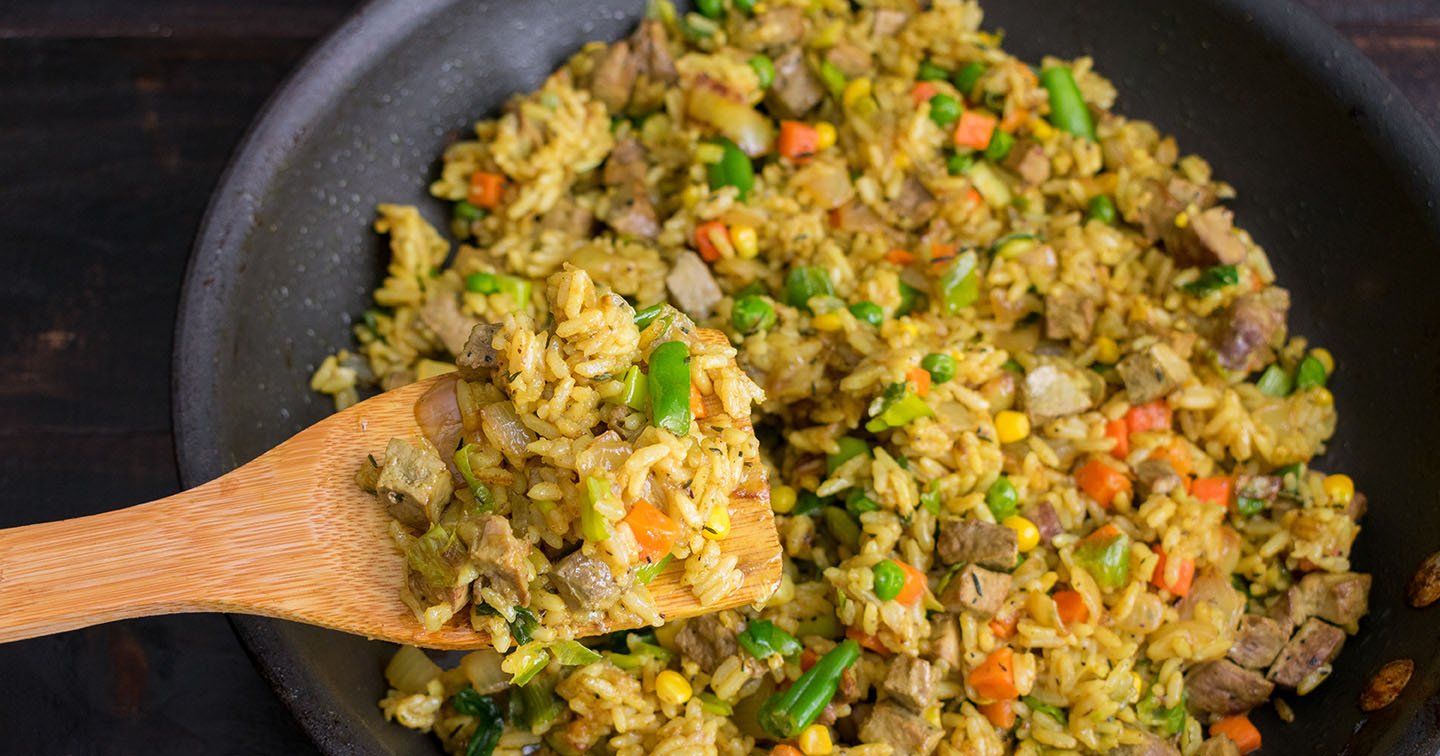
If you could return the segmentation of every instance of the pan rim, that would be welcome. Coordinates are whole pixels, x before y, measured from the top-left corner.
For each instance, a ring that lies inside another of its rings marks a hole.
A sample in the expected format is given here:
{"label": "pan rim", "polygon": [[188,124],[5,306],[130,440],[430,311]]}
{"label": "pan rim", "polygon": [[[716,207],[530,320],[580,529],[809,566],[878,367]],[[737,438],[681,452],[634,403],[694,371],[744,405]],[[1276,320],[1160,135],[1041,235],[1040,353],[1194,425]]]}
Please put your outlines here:
{"label": "pan rim", "polygon": [[[213,441],[221,378],[211,360],[190,358],[210,352],[214,325],[223,320],[226,288],[242,257],[254,208],[283,167],[285,153],[306,133],[308,125],[331,105],[342,84],[362,74],[374,62],[373,53],[386,48],[450,4],[447,0],[368,0],[311,50],[258,112],[217,183],[200,225],[183,280],[176,324],[171,385],[175,449],[182,485],[192,488],[229,468]],[[1256,29],[1274,50],[1320,88],[1332,103],[1350,107],[1350,115],[1392,174],[1407,180],[1402,193],[1423,202],[1422,217],[1440,234],[1440,138],[1378,68],[1335,29],[1294,0],[1206,0],[1232,22]],[[311,740],[325,753],[365,753],[365,730],[342,716],[322,697],[309,695],[304,660],[276,634],[277,620],[232,614],[228,618],[252,660]],[[1433,728],[1394,743],[1394,752],[1440,752],[1440,728]]]}

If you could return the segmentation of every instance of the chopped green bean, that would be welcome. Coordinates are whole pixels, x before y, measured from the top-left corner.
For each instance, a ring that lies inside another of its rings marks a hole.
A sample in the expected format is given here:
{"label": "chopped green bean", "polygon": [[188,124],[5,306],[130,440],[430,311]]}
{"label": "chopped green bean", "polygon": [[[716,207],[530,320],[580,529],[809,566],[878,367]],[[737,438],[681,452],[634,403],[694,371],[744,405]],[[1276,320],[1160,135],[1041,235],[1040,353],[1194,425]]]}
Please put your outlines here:
{"label": "chopped green bean", "polygon": [[842,673],[858,660],[860,653],[858,642],[848,638],[829,652],[785,690],[772,695],[761,705],[758,718],[762,727],[774,737],[783,739],[795,737],[814,722],[836,694]]}
{"label": "chopped green bean", "polygon": [[767,55],[759,54],[750,58],[748,62],[751,68],[755,71],[759,85],[761,89],[769,89],[775,80],[776,72],[773,62]]}
{"label": "chopped green bean", "polygon": [[1096,137],[1093,120],[1071,72],[1068,68],[1056,66],[1046,69],[1040,73],[1039,79],[1041,84],[1048,92],[1051,111],[1049,118],[1052,125],[1069,133],[1095,141]]}
{"label": "chopped green bean", "polygon": [[610,537],[610,525],[596,508],[599,502],[609,499],[613,495],[610,479],[586,476],[582,498],[581,517],[582,533],[586,540],[597,543]]}
{"label": "chopped green bean", "polygon": [[774,308],[766,299],[760,296],[749,295],[737,299],[732,307],[731,322],[733,327],[742,334],[748,335],[763,330],[767,330],[775,325],[777,318]]}
{"label": "chopped green bean", "polygon": [[722,148],[722,160],[708,165],[708,178],[710,189],[716,190],[729,186],[737,187],[740,200],[746,199],[754,183],[753,164],[748,156],[728,138],[720,137],[713,142]]}
{"label": "chopped green bean", "polygon": [[1325,386],[1328,376],[1324,364],[1314,356],[1308,355],[1301,360],[1296,370],[1295,384],[1296,390],[1302,390],[1321,387]]}
{"label": "chopped green bean", "polygon": [[1264,395],[1274,397],[1284,397],[1290,395],[1292,388],[1292,380],[1290,375],[1279,363],[1271,365],[1263,371],[1256,384],[1258,390]]}
{"label": "chopped green bean", "polygon": [[987,68],[985,64],[976,61],[963,66],[956,74],[952,82],[958,91],[968,98],[971,94],[980,77],[986,72]]}
{"label": "chopped green bean", "polygon": [[1015,139],[1012,135],[997,128],[992,134],[990,141],[984,152],[984,157],[992,162],[1000,162],[1008,156],[1014,145]]}
{"label": "chopped green bean", "polygon": [[927,59],[920,63],[917,73],[917,79],[921,81],[940,81],[949,78],[949,72]]}
{"label": "chopped green bean", "polygon": [[802,649],[800,642],[793,636],[769,620],[753,620],[747,624],[746,628],[735,637],[738,643],[749,653],[757,659],[763,660],[773,655],[789,657],[799,653]]}
{"label": "chopped green bean", "polygon": [[978,264],[977,256],[973,250],[968,250],[956,257],[952,263],[947,266],[938,283],[941,301],[949,314],[956,315],[974,303],[979,297]]}
{"label": "chopped green bean", "polygon": [[648,381],[653,425],[668,431],[679,438],[688,434],[692,419],[690,404],[691,380],[690,356],[688,346],[682,341],[670,341],[655,347],[650,356]]}

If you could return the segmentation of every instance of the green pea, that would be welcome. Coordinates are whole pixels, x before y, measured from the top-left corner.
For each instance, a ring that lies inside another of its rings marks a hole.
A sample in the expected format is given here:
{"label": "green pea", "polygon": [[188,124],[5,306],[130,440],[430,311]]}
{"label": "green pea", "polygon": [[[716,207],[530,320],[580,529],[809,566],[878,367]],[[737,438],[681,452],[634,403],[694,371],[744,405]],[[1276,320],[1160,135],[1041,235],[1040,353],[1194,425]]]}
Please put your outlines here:
{"label": "green pea", "polygon": [[943,93],[937,94],[930,98],[930,118],[937,126],[944,127],[958,120],[961,114],[962,106],[956,98]]}
{"label": "green pea", "polygon": [[762,297],[750,295],[737,299],[732,309],[731,322],[735,329],[741,333],[747,335],[762,330],[766,330],[774,326],[776,322],[776,314],[772,305]]}
{"label": "green pea", "polygon": [[874,327],[879,327],[884,319],[884,310],[878,305],[869,301],[863,301],[858,303],[853,304],[848,307],[849,312],[858,319]]}
{"label": "green pea", "polygon": [[993,162],[1000,162],[1007,157],[1014,145],[1016,139],[1009,133],[996,129],[993,133],[991,139],[984,152],[985,158]]}
{"label": "green pea", "polygon": [[492,294],[499,292],[499,281],[497,276],[491,273],[477,272],[468,275],[465,280],[466,290],[473,293]]}
{"label": "green pea", "polygon": [[949,78],[949,73],[943,68],[928,60],[924,60],[919,66],[917,74],[917,79],[921,81],[941,81]]}
{"label": "green pea", "polygon": [[938,384],[946,383],[954,378],[958,368],[957,361],[951,355],[942,353],[929,353],[921,361],[920,366],[930,374],[933,383]]}
{"label": "green pea", "polygon": [[889,601],[897,597],[902,590],[905,580],[904,570],[892,560],[887,559],[875,564],[872,568],[874,594],[882,601]]}
{"label": "green pea", "polygon": [[1089,201],[1087,209],[1087,220],[1098,220],[1108,225],[1115,225],[1117,218],[1117,211],[1112,199],[1106,195],[1097,195]]}
{"label": "green pea", "polygon": [[997,521],[1002,521],[1016,513],[1018,502],[1018,494],[1013,484],[1008,477],[1001,475],[988,490],[985,497],[986,503]]}
{"label": "green pea", "polygon": [[732,0],[732,4],[735,9],[749,15],[753,15],[757,0]]}
{"label": "green pea", "polygon": [[973,90],[975,85],[988,68],[981,62],[971,62],[960,69],[952,82],[958,91],[968,97]]}
{"label": "green pea", "polygon": [[792,268],[787,274],[785,283],[786,304],[809,312],[809,302],[812,297],[833,294],[833,286],[825,269],[817,266],[800,265]]}
{"label": "green pea", "polygon": [[466,222],[472,222],[484,218],[486,214],[485,210],[465,200],[461,200],[454,205],[453,214],[456,219]]}
{"label": "green pea", "polygon": [[695,5],[697,10],[703,15],[708,18],[715,19],[720,18],[724,12],[724,4],[723,0],[696,0]]}
{"label": "green pea", "polygon": [[975,162],[975,157],[973,151],[956,151],[949,155],[946,162],[948,174],[953,176],[963,174],[969,171]]}
{"label": "green pea", "polygon": [[846,86],[847,80],[844,74],[839,68],[829,61],[826,61],[821,64],[819,72],[820,77],[832,96],[839,97]]}
{"label": "green pea", "polygon": [[1328,377],[1323,363],[1315,357],[1307,355],[1300,363],[1296,369],[1295,386],[1297,390],[1302,390],[1324,386]]}
{"label": "green pea", "polygon": [[768,89],[773,83],[776,76],[776,72],[772,60],[766,55],[760,54],[749,59],[748,63],[755,72],[761,88]]}

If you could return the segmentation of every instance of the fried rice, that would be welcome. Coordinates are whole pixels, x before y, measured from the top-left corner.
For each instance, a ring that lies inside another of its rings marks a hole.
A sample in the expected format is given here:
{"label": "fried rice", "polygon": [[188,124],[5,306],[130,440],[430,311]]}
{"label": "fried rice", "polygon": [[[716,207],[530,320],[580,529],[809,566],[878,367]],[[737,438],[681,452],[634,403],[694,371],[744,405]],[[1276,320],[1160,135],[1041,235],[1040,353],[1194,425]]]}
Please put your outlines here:
{"label": "fried rice", "polygon": [[[763,603],[677,623],[643,613],[643,600],[623,603],[652,629],[598,638],[519,685],[504,612],[471,616],[500,641],[445,671],[418,650],[403,649],[389,669],[385,715],[436,735],[450,753],[1222,754],[1259,746],[1248,711],[1314,690],[1365,612],[1370,577],[1350,571],[1349,554],[1366,502],[1348,476],[1309,467],[1336,429],[1331,356],[1286,331],[1289,294],[1277,285],[1265,252],[1223,206],[1235,191],[1153,125],[1115,112],[1116,90],[1085,59],[1024,62],[1004,52],[974,1],[936,0],[933,4],[730,0],[684,14],[659,1],[629,39],[587,44],[535,92],[519,94],[447,151],[431,194],[454,205],[445,236],[412,207],[381,205],[376,231],[390,235],[391,263],[353,346],[318,365],[311,385],[345,407],[367,386],[387,389],[454,369],[476,327],[499,323],[512,365],[488,398],[530,402],[535,422],[564,397],[557,387],[576,360],[520,359],[513,338],[624,344],[625,366],[644,362],[633,312],[666,300],[699,325],[724,329],[746,375],[728,379],[736,408],[750,399],[785,558],[782,585]],[[554,493],[571,502],[584,475],[547,445],[594,443],[589,415],[529,443],[521,460],[475,455],[496,477],[543,466],[546,484],[509,492],[518,512]],[[779,700],[856,647],[818,710],[776,730]],[[575,507],[549,524],[510,522],[542,567],[573,545]],[[607,297],[624,317],[563,337],[564,323]],[[675,443],[637,413],[622,442]],[[562,617],[568,608],[539,590],[530,610]],[[615,392],[617,365],[589,390]]]}

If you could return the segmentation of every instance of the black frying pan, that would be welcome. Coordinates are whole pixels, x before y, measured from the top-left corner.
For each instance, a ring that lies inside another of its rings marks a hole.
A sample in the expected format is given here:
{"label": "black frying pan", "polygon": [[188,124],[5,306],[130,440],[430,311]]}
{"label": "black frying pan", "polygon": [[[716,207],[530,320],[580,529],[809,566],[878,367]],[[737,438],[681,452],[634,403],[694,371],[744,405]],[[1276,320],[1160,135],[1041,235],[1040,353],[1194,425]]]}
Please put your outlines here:
{"label": "black frying pan", "polygon": [[[1007,47],[1024,57],[1090,54],[1121,91],[1119,109],[1178,135],[1183,150],[1201,153],[1239,190],[1238,219],[1264,245],[1294,299],[1291,327],[1331,349],[1341,366],[1333,385],[1343,418],[1328,460],[1353,474],[1373,503],[1354,555],[1359,569],[1375,573],[1372,613],[1348,644],[1332,677],[1310,696],[1294,700],[1297,723],[1283,727],[1268,707],[1259,715],[1268,753],[1437,753],[1440,608],[1425,614],[1404,605],[1404,583],[1416,563],[1440,544],[1440,266],[1440,149],[1414,111],[1359,53],[1306,11],[1278,0],[1198,0],[1181,4],[1148,0],[990,0],[986,27],[1007,29]],[[528,1],[374,0],[322,45],[266,108],[217,191],[198,241],[184,292],[175,363],[176,423],[182,476],[191,487],[237,466],[326,414],[329,402],[305,386],[311,369],[330,350],[349,343],[349,317],[364,310],[382,269],[381,242],[369,229],[377,201],[415,202],[435,222],[446,216],[424,191],[446,142],[513,92],[529,90],[585,40],[621,37],[642,13],[644,0]],[[383,722],[375,702],[385,693],[380,672],[390,649],[384,645],[295,624],[238,616],[234,624],[267,676],[321,748],[333,753],[434,753],[427,739]],[[1413,657],[1417,672],[1400,702],[1365,719],[1354,703],[1363,680],[1384,661]]]}

